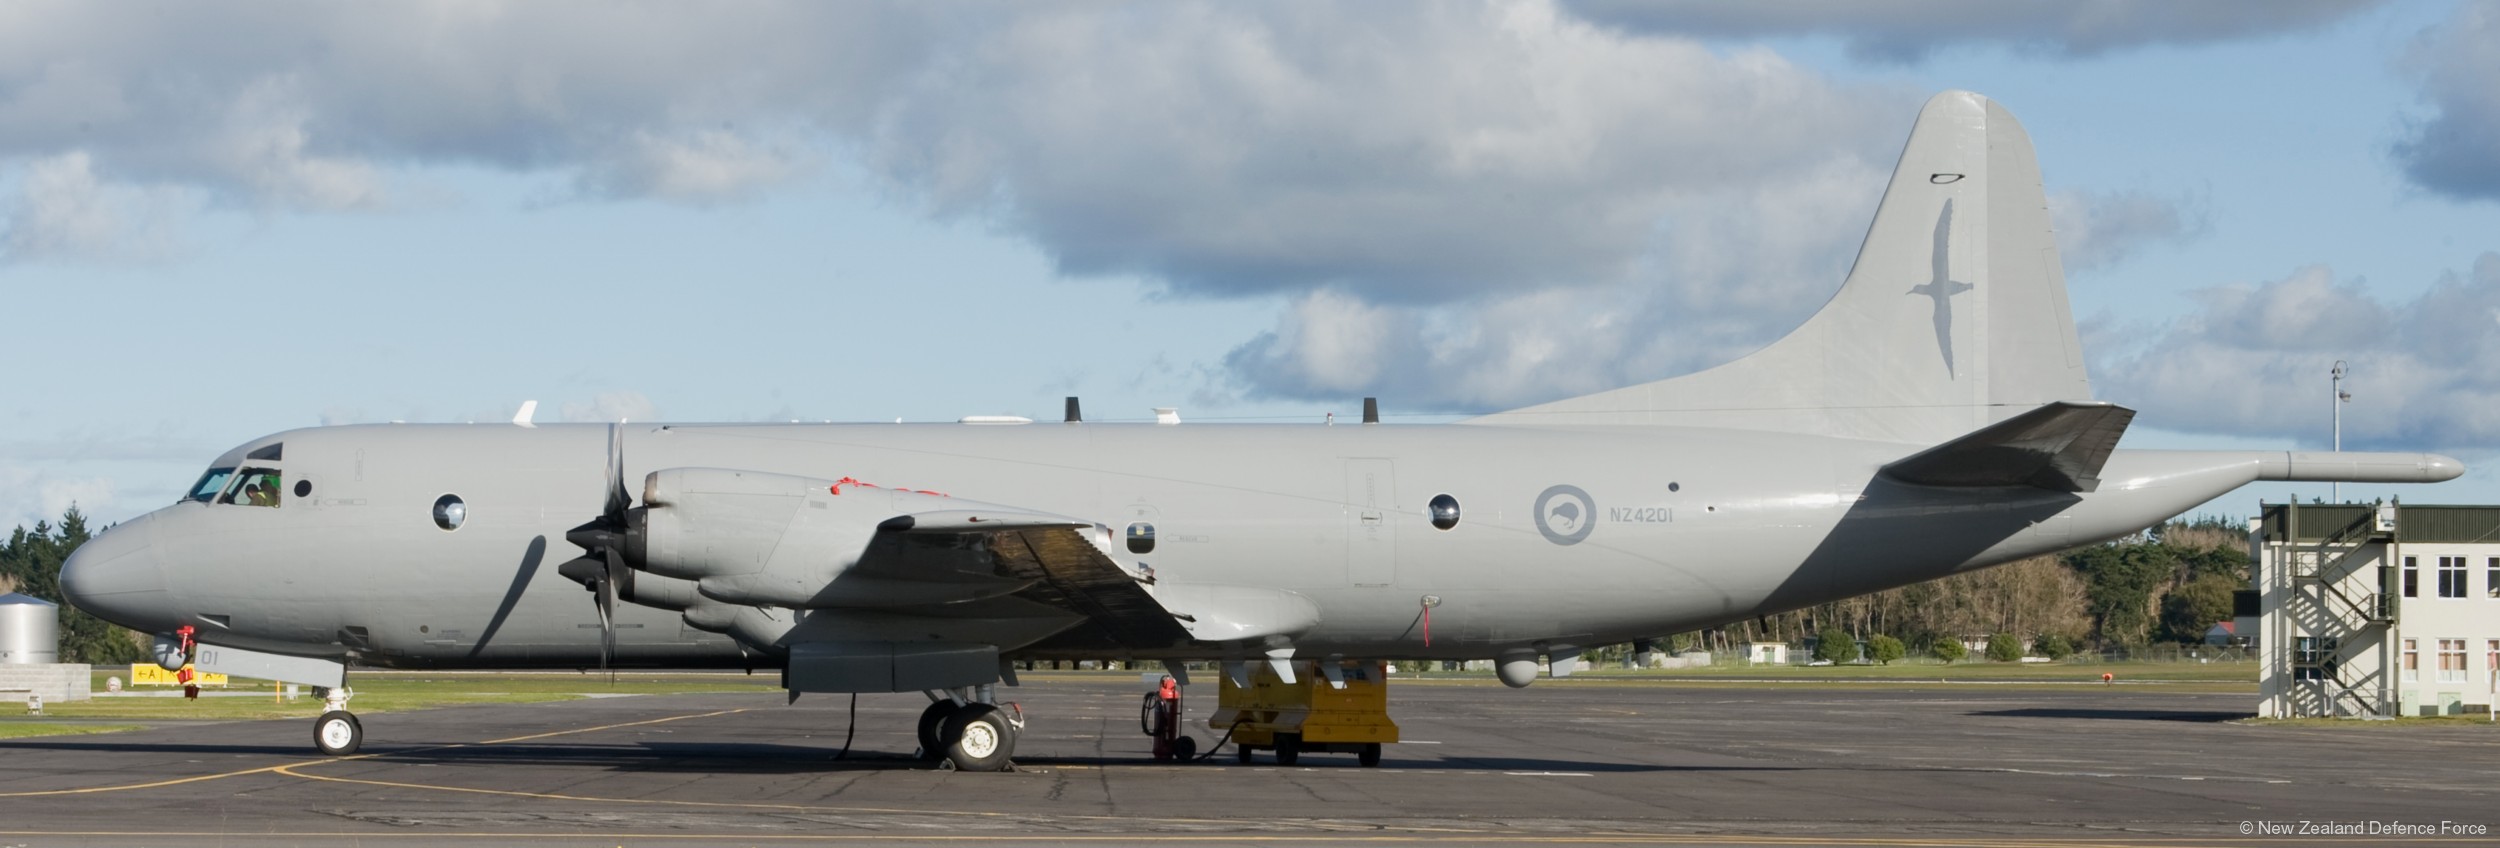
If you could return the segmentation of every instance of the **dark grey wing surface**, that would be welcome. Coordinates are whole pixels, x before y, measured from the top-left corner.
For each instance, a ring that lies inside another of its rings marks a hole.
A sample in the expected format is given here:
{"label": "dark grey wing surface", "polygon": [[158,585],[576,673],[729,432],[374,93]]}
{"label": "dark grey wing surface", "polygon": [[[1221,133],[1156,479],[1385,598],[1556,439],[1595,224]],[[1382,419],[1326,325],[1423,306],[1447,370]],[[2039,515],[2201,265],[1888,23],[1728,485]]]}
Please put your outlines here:
{"label": "dark grey wing surface", "polygon": [[[935,513],[889,519],[858,564],[835,583],[856,582],[883,586],[916,585],[918,590],[894,593],[928,602],[950,595],[963,601],[1002,596],[1072,614],[1083,621],[1033,647],[1054,650],[1120,651],[1164,648],[1189,643],[1190,637],[1175,618],[1140,583],[1084,536],[1095,527],[1037,515],[973,524]],[[944,616],[942,600],[932,612]]]}
{"label": "dark grey wing surface", "polygon": [[2089,492],[2097,489],[2099,474],[2135,414],[2133,410],[2105,403],[2055,402],[2007,419],[1886,465],[1881,472],[1886,477],[1914,484],[1944,487],[2027,486],[2062,492]]}

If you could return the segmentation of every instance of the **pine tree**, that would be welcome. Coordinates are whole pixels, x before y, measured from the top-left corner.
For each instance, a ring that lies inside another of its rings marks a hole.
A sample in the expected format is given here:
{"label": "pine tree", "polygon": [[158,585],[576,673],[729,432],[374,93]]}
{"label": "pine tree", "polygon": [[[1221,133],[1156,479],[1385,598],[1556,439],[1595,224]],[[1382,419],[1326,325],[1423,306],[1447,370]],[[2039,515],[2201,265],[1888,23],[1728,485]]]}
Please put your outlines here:
{"label": "pine tree", "polygon": [[60,604],[60,662],[105,665],[123,664],[144,659],[145,651],[137,644],[133,632],[104,621],[71,606],[59,588],[59,573],[72,552],[92,537],[83,514],[74,506],[67,509],[58,525],[39,520],[32,528],[16,527],[5,546],[0,548],[0,576],[17,585],[15,591]]}

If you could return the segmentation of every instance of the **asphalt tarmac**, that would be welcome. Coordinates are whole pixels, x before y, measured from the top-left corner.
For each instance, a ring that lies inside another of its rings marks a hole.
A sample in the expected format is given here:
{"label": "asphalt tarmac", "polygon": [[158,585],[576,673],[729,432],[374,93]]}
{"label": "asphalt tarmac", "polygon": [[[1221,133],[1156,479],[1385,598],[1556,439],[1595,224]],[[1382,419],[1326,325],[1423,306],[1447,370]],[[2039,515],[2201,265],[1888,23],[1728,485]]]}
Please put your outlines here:
{"label": "asphalt tarmac", "polygon": [[[918,695],[861,696],[849,756],[839,758],[850,713],[847,696],[812,696],[787,706],[777,694],[642,696],[366,715],[363,754],[334,760],[312,753],[310,712],[303,720],[195,724],[116,734],[0,740],[0,845],[760,845],[934,842],[1076,845],[1189,842],[1286,844],[1433,843],[1461,844],[2106,845],[2378,842],[2369,827],[2467,825],[2463,831],[2407,839],[2489,842],[2500,821],[2500,730],[2475,725],[2315,727],[2240,723],[2251,697],[2170,692],[2165,687],[1541,682],[1530,689],[1397,683],[1391,701],[1405,738],[1378,768],[1359,768],[1351,755],[1306,754],[1296,767],[1234,763],[1231,749],[1202,764],[1155,764],[1139,727],[1136,679],[1030,679],[1010,692],[1030,718],[1013,773],[953,773],[910,758]],[[2264,835],[2302,822],[2351,824],[2363,831],[2346,839]],[[1214,699],[1192,693],[1199,723]]]}

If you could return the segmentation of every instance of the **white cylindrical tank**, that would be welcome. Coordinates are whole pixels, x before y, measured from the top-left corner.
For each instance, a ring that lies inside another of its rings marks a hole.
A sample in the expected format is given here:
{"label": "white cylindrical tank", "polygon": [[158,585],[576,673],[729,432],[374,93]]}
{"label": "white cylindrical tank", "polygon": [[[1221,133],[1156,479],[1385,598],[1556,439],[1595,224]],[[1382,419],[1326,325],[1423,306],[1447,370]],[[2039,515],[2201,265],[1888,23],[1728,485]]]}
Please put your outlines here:
{"label": "white cylindrical tank", "polygon": [[0,596],[0,664],[50,664],[58,662],[59,621],[57,605],[28,595],[12,593]]}

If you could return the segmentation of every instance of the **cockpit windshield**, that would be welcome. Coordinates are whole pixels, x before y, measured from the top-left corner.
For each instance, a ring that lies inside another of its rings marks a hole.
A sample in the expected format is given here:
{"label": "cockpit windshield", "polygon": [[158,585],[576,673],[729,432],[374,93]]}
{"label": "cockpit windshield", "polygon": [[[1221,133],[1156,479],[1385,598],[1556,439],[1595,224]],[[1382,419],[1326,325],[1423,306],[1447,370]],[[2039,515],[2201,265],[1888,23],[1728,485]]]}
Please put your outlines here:
{"label": "cockpit windshield", "polygon": [[214,467],[207,470],[195,484],[185,501],[210,502],[225,490],[226,486],[236,469],[232,467]]}
{"label": "cockpit windshield", "polygon": [[239,471],[237,484],[229,489],[217,502],[223,504],[274,507],[278,506],[281,486],[281,474],[277,469],[246,467]]}

